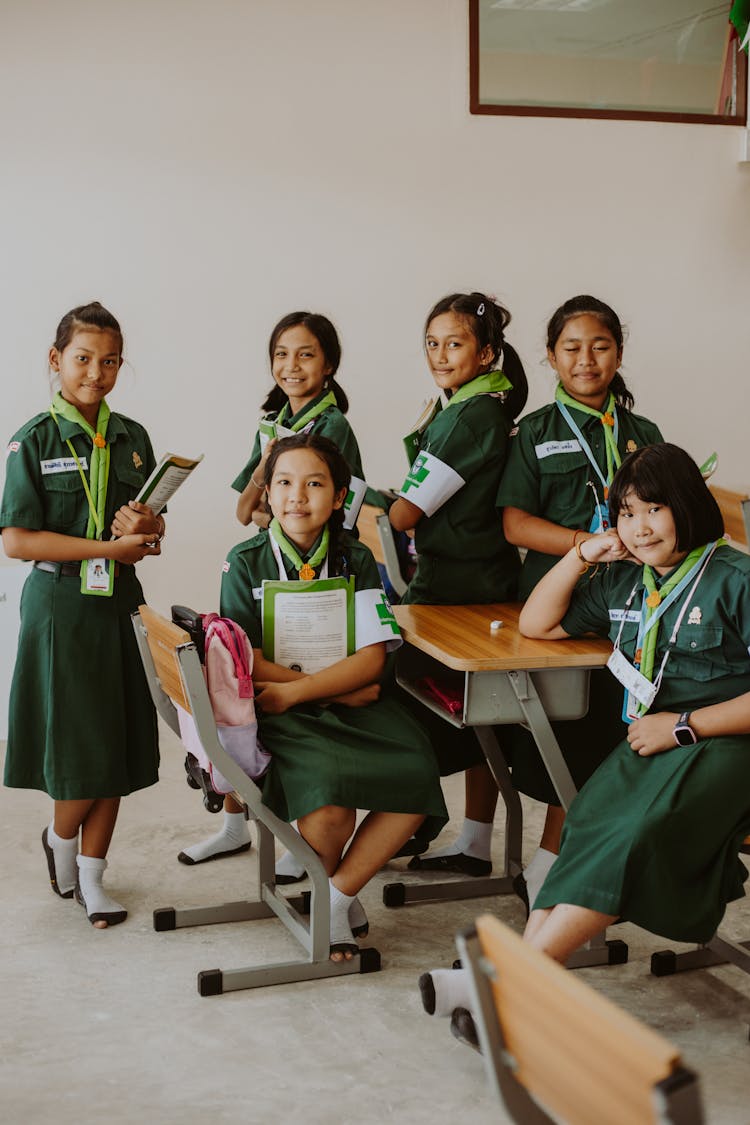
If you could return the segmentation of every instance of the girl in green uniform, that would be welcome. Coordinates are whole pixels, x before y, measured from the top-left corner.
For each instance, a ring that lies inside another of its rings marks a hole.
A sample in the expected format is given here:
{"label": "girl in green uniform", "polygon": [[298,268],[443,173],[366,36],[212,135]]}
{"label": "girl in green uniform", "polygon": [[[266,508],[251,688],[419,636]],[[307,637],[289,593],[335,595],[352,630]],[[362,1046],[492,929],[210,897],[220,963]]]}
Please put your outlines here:
{"label": "girl in green uniform", "polygon": [[[348,398],[335,379],[341,357],[341,347],[335,327],[325,316],[302,311],[289,314],[281,319],[272,331],[269,343],[269,356],[274,385],[263,404],[264,422],[272,422],[294,432],[315,433],[332,440],[344,456],[354,477],[364,478],[360,454],[356,438],[345,416],[348,409]],[[191,865],[235,855],[247,851],[252,844],[243,808],[228,794],[224,801],[223,824],[217,833],[179,852],[179,862]],[[231,486],[241,494],[237,504],[237,517],[244,526],[252,522],[262,528],[268,527],[269,517],[263,503],[265,466],[274,446],[274,439],[262,441],[258,429],[250,459]],[[277,877],[283,884],[304,879],[305,872],[287,852],[277,862]],[[380,502],[379,496],[370,502]]]}
{"label": "girl in green uniform", "polygon": [[48,411],[33,418],[14,435],[8,448],[0,522],[4,549],[8,557],[35,561],[22,593],[18,654],[11,688],[5,782],[10,787],[41,789],[54,799],[54,817],[41,836],[53,890],[63,898],[75,897],[98,929],[124,921],[127,911],[102,890],[102,877],[121,797],[158,780],[158,749],[155,717],[129,617],[145,599],[133,565],[147,555],[159,555],[165,520],[135,499],[155,465],[150,439],[141,425],[111,411],[104,397],[114,388],[122,360],[123,340],[118,321],[97,302],[70,311],[60,322],[48,361],[61,386]]}
{"label": "girl in green uniform", "polygon": [[[349,477],[347,463],[332,442],[313,434],[300,435],[278,441],[266,461],[263,481],[273,517],[269,529],[232,549],[225,564],[221,590],[221,613],[234,619],[247,631],[254,648],[260,738],[273,756],[263,787],[263,801],[288,823],[296,819],[300,833],[320,856],[330,876],[332,958],[337,961],[358,951],[352,931],[365,932],[366,919],[356,897],[363,886],[421,825],[429,838],[447,819],[436,766],[428,740],[406,710],[392,696],[382,696],[379,683],[388,650],[401,644],[399,630],[380,585],[376,562],[367,548],[341,530]],[[262,590],[264,579],[296,580],[339,576],[354,579],[354,636],[349,655],[309,675],[272,661],[263,649]],[[369,809],[369,813],[355,831],[356,809]]]}
{"label": "girl in green uniform", "polygon": [[[269,357],[274,385],[263,402],[264,420],[296,432],[313,432],[331,439],[343,454],[354,477],[363,478],[361,458],[356,438],[345,416],[349,400],[335,378],[341,359],[341,348],[335,326],[323,315],[301,311],[291,313],[281,319],[273,330],[269,342]],[[237,504],[237,517],[244,526],[252,521],[263,527],[267,526],[267,515],[261,506],[265,465],[272,449],[272,441],[262,443],[260,429],[256,434],[250,459],[232,483],[232,487],[241,494]]]}
{"label": "girl in green uniform", "polygon": [[[576,543],[539,582],[522,611],[520,625],[524,635],[551,640],[594,633],[609,637],[616,648],[609,667],[624,689],[627,736],[606,758],[574,800],[564,828],[560,856],[544,882],[526,928],[525,938],[560,962],[619,917],[676,941],[706,943],[716,931],[728,903],[742,896],[747,872],[737,853],[750,828],[750,558],[723,543],[722,515],[691,457],[673,445],[661,444],[634,451],[623,463],[610,488],[609,507],[613,529]],[[422,976],[420,987],[437,1014],[469,1005],[464,974],[442,970]]]}
{"label": "girl in green uniform", "polygon": [[[451,294],[437,303],[426,318],[425,347],[430,372],[438,388],[446,393],[447,404],[424,431],[418,454],[389,513],[392,525],[399,530],[414,529],[418,566],[402,602],[448,605],[516,600],[520,560],[517,550],[506,542],[495,498],[506,460],[511,426],[527,400],[527,382],[521,361],[504,336],[511,314],[485,293]],[[429,725],[443,773],[466,769],[467,808],[462,832],[453,844],[411,861],[410,867],[454,871],[481,876],[491,872],[490,843],[498,792],[472,731],[456,732],[422,708],[421,720]]]}
{"label": "girl in green uniform", "polygon": [[[607,495],[615,470],[629,451],[663,440],[656,424],[632,412],[633,398],[619,370],[623,353],[623,329],[613,308],[591,296],[582,294],[567,301],[550,318],[547,331],[547,359],[559,378],[554,401],[523,418],[511,438],[508,459],[498,494],[507,540],[527,550],[520,578],[520,598],[527,597],[541,577],[574,545],[608,529]],[[553,724],[553,729],[578,789],[625,732],[619,714],[620,691],[616,682],[603,670],[591,673],[589,713],[580,720]],[[517,789],[549,804],[541,844],[517,884],[531,904],[558,852],[564,814],[530,733],[519,727],[508,731],[505,741]]]}

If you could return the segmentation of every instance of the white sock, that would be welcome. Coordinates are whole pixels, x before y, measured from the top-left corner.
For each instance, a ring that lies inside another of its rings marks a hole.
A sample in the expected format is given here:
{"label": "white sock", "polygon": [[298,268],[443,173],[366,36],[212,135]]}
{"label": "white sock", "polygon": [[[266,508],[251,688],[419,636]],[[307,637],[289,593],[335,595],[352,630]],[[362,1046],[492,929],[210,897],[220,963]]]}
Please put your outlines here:
{"label": "white sock", "polygon": [[78,872],[78,885],[76,889],[76,899],[85,909],[90,921],[95,924],[113,925],[125,920],[127,912],[121,905],[106,894],[102,886],[102,878],[107,865],[106,859],[79,854],[77,858]]}
{"label": "white sock", "polygon": [[354,896],[351,899],[351,903],[348,914],[348,921],[352,931],[356,928],[361,928],[369,925],[368,919],[365,911],[358,897]]}
{"label": "white sock", "polygon": [[230,813],[225,810],[223,827],[219,832],[205,840],[185,849],[177,856],[183,862],[196,864],[224,854],[230,854],[249,845],[251,840],[249,828],[243,812],[235,813]]}
{"label": "white sock", "polygon": [[349,944],[357,946],[351,928],[349,917],[349,911],[356,900],[356,896],[349,896],[340,891],[329,879],[330,895],[330,941],[331,945],[340,944]]}
{"label": "white sock", "polygon": [[435,1016],[450,1017],[455,1008],[461,1007],[471,1009],[471,1000],[468,973],[466,969],[438,969],[430,971],[435,993]]}
{"label": "white sock", "polygon": [[301,878],[306,874],[306,870],[302,864],[289,851],[285,851],[276,863],[275,867],[276,875],[283,875],[295,878]]}
{"label": "white sock", "polygon": [[53,852],[57,887],[60,894],[65,895],[73,891],[76,885],[78,870],[76,860],[78,849],[78,834],[72,839],[62,838],[55,833],[53,820],[47,830],[47,843]]}
{"label": "white sock", "polygon": [[556,854],[540,847],[536,851],[530,862],[524,869],[523,874],[526,884],[530,910],[534,908],[534,903],[548,873],[557,858]]}
{"label": "white sock", "polygon": [[493,825],[465,818],[460,834],[452,844],[436,849],[430,849],[427,857],[432,858],[462,854],[486,861],[491,860],[491,841]]}

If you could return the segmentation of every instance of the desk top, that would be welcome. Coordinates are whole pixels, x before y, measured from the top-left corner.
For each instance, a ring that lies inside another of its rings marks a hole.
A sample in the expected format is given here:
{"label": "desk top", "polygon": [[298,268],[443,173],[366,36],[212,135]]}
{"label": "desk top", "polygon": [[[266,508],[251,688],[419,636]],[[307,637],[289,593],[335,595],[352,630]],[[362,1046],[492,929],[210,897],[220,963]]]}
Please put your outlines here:
{"label": "desk top", "polygon": [[[409,644],[433,657],[449,668],[460,671],[512,671],[560,668],[591,668],[605,666],[613,647],[608,640],[593,637],[560,641],[540,641],[523,637],[518,630],[518,621],[521,609],[521,603],[496,603],[483,605],[445,606],[410,605],[394,607],[394,612],[405,639]],[[492,620],[501,620],[504,626],[496,632],[489,631]]]}

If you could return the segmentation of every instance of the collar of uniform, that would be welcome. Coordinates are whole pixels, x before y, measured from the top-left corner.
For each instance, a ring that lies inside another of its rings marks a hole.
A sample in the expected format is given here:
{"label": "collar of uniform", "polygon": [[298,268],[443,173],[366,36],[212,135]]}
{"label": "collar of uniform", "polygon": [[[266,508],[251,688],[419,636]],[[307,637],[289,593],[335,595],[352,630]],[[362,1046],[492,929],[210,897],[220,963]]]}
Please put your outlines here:
{"label": "collar of uniform", "polygon": [[289,416],[280,423],[290,429],[295,421],[317,406],[327,395],[331,394],[331,387],[324,387],[316,397],[307,403],[296,414]]}
{"label": "collar of uniform", "polygon": [[[85,432],[79,424],[60,415],[57,415],[56,420],[62,440],[65,441],[76,435]],[[107,427],[107,442],[111,443],[119,436],[127,435],[127,428],[117,413],[111,411]]]}

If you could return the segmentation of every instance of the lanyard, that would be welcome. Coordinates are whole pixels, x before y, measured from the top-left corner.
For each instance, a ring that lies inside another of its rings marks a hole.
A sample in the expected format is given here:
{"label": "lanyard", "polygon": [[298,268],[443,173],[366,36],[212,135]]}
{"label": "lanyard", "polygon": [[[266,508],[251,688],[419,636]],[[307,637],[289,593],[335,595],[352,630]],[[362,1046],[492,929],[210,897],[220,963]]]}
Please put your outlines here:
{"label": "lanyard", "polygon": [[[617,445],[619,434],[619,423],[614,396],[611,392],[605,411],[600,411],[582,404],[567,394],[559,383],[555,394],[556,404],[570,428],[578,439],[582,449],[604,487],[604,499],[608,497],[609,486],[613,479],[615,468],[619,468],[622,459]],[[604,431],[607,471],[605,477],[589,445],[569,411],[568,406],[588,415],[596,417],[601,421]]]}
{"label": "lanyard", "polygon": [[460,386],[448,400],[446,409],[461,402],[481,394],[495,394],[512,389],[512,385],[502,371],[496,370],[479,375],[470,381]]}
{"label": "lanyard", "polygon": [[329,530],[327,524],[324,528],[320,543],[307,562],[303,560],[296,549],[286,537],[277,519],[273,518],[270,525],[270,539],[273,551],[279,566],[280,580],[287,580],[287,575],[281,559],[282,553],[298,571],[298,578],[304,581],[315,579],[315,570],[322,561],[324,565],[321,574],[322,579],[327,576],[327,555],[329,543]]}
{"label": "lanyard", "polygon": [[86,533],[88,539],[101,538],[104,530],[104,516],[110,464],[110,446],[105,439],[110,413],[109,407],[105,400],[100,403],[97,419],[96,432],[72,404],[68,403],[58,391],[49,410],[59,429],[58,415],[80,426],[91,439],[92,445],[90,460],[90,478],[87,482],[80,460],[70,439],[66,439],[66,443],[71,451],[81,478],[89,508],[89,516]]}
{"label": "lanyard", "polygon": [[[660,591],[656,591],[654,578],[650,567],[644,567],[643,582],[647,596],[643,598],[635,655],[635,666],[640,668],[641,675],[655,685],[655,693],[659,689],[668,658],[676,642],[683,618],[716,548],[726,542],[721,539],[691,551],[679,568],[662,587]],[[673,626],[656,678],[653,675],[659,619],[689,585],[690,586]],[[622,632],[628,611],[641,585],[638,581],[628,597],[613,648],[619,652]],[[640,713],[644,713],[647,708],[640,706]]]}
{"label": "lanyard", "polygon": [[318,402],[313,404],[292,422],[285,423],[285,419],[290,409],[288,401],[283,406],[276,418],[276,422],[280,425],[285,425],[294,432],[298,432],[322,413],[330,406],[336,406],[336,399],[333,391],[328,391]]}

